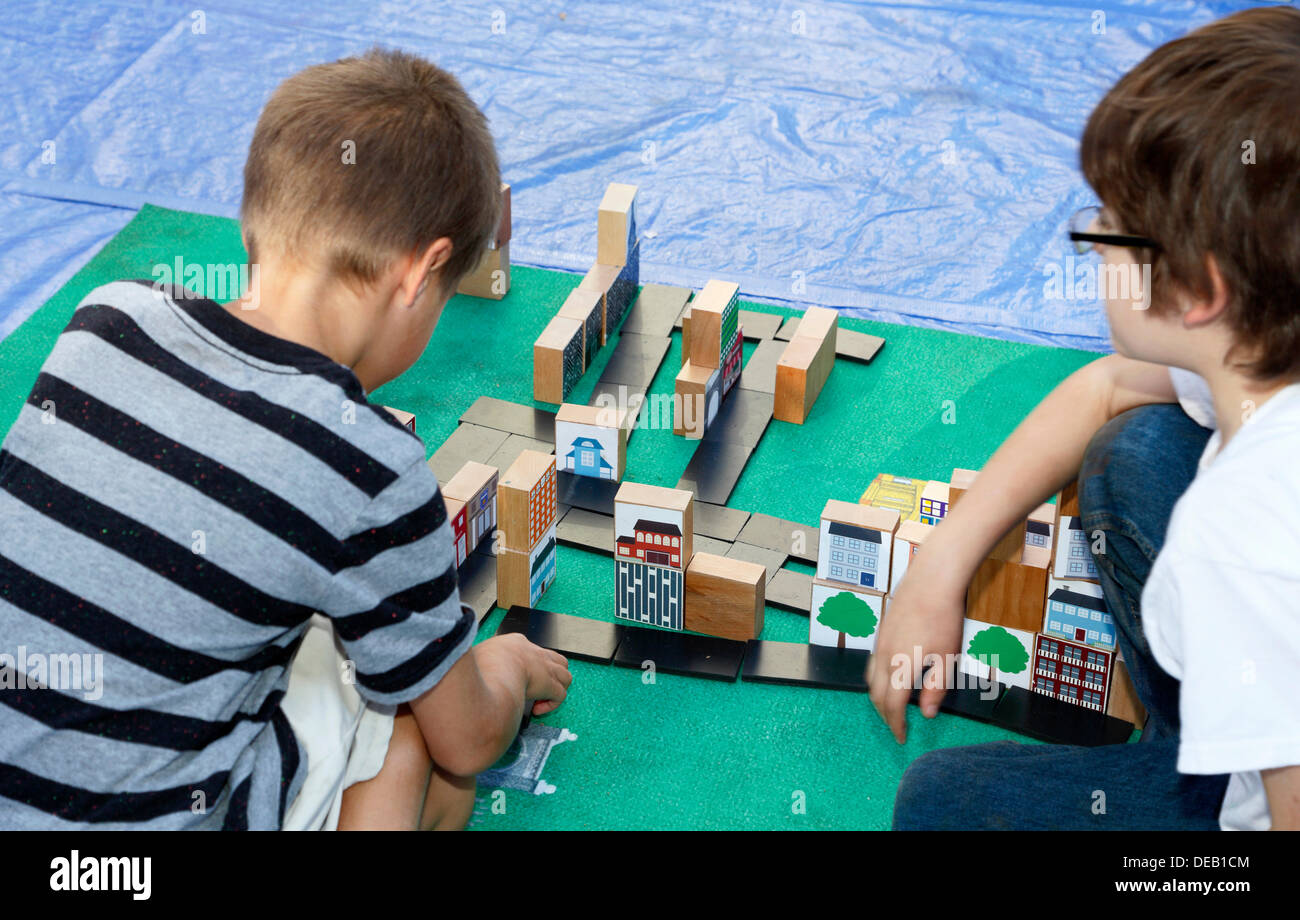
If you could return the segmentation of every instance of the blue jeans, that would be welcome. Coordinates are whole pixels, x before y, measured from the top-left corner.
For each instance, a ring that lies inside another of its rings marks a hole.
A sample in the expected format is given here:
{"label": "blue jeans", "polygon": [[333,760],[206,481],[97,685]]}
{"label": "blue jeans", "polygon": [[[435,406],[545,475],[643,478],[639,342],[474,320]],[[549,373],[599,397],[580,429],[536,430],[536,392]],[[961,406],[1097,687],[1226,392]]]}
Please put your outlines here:
{"label": "blue jeans", "polygon": [[1135,408],[1118,416],[1099,429],[1087,449],[1079,479],[1081,523],[1093,544],[1096,530],[1105,533],[1105,552],[1094,555],[1108,607],[1117,626],[1119,644],[1136,691],[1149,715],[1140,743],[1092,748],[1003,742],[929,752],[913,762],[904,775],[895,802],[894,829],[1215,829],[1228,777],[1181,775],[1177,771],[1179,683],[1156,665],[1142,629],[1140,603],[1142,588],[1163,542],[1172,507],[1192,481],[1209,433],[1189,419],[1176,404]]}

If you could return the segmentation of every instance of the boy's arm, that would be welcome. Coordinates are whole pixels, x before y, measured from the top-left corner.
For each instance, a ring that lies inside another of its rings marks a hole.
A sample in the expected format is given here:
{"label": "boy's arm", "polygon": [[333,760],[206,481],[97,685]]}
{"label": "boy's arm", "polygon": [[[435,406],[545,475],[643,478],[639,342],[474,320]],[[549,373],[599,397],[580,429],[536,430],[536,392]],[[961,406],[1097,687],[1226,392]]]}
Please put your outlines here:
{"label": "boy's arm", "polygon": [[1300,830],[1300,765],[1261,771],[1262,779],[1269,805],[1272,830]]}
{"label": "boy's arm", "polygon": [[[1145,404],[1175,402],[1176,396],[1167,367],[1111,355],[1084,366],[1059,384],[1012,433],[981,470],[972,487],[929,536],[908,566],[908,577],[895,589],[889,612],[883,623],[867,673],[872,701],[901,744],[906,739],[906,708],[914,682],[910,664],[932,654],[955,655],[960,641],[967,586],[979,565],[1006,531],[1077,475],[1090,439],[1102,425],[1120,413]],[[922,689],[920,702],[925,717],[934,717],[945,691],[942,687]]]}
{"label": "boy's arm", "polygon": [[534,700],[533,714],[542,715],[561,705],[572,678],[565,659],[557,653],[538,647],[517,633],[491,638],[469,649],[433,688],[409,703],[433,760],[447,772],[460,776],[473,776],[491,766],[502,756],[517,734],[525,712],[526,701]]}

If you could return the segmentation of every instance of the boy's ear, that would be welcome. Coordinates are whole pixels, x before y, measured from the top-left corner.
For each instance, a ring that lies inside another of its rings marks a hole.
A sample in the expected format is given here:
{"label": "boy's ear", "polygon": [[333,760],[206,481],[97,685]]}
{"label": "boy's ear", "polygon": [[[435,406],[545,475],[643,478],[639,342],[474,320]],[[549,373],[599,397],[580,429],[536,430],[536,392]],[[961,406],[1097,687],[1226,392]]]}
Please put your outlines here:
{"label": "boy's ear", "polygon": [[452,243],[448,237],[440,237],[428,245],[423,251],[414,254],[403,273],[399,285],[400,302],[409,308],[414,304],[448,260],[452,252]]}
{"label": "boy's ear", "polygon": [[1205,268],[1211,286],[1206,296],[1192,296],[1188,298],[1189,307],[1183,314],[1183,325],[1188,328],[1194,328],[1212,322],[1222,316],[1229,302],[1230,294],[1213,254],[1208,254],[1205,258]]}

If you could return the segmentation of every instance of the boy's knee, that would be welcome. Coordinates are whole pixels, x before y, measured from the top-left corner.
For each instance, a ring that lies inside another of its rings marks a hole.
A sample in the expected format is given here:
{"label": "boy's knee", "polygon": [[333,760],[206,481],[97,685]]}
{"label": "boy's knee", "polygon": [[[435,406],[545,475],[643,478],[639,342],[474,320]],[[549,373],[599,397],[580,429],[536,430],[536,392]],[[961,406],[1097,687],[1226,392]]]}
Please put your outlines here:
{"label": "boy's knee", "polygon": [[930,751],[913,761],[902,776],[896,796],[893,818],[893,830],[924,830],[950,827],[959,803],[953,796],[955,777],[961,775],[961,748]]}

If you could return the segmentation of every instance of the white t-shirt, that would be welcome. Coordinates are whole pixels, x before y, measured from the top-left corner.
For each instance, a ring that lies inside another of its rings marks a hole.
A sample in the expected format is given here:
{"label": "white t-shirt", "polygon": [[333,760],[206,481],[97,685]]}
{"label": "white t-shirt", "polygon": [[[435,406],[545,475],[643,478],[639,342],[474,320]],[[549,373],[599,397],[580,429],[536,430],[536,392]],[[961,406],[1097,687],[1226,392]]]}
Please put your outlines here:
{"label": "white t-shirt", "polygon": [[[1218,430],[1211,436],[1192,484],[1174,507],[1164,544],[1142,593],[1144,630],[1158,664],[1180,681],[1181,735],[1177,769],[1188,774],[1232,774],[1219,818],[1223,829],[1269,829],[1271,821],[1260,770],[1300,764],[1300,560],[1300,384],[1280,391],[1252,413],[1223,451]],[[1171,368],[1171,378],[1185,412],[1204,427],[1217,428],[1208,385],[1196,374]]]}

